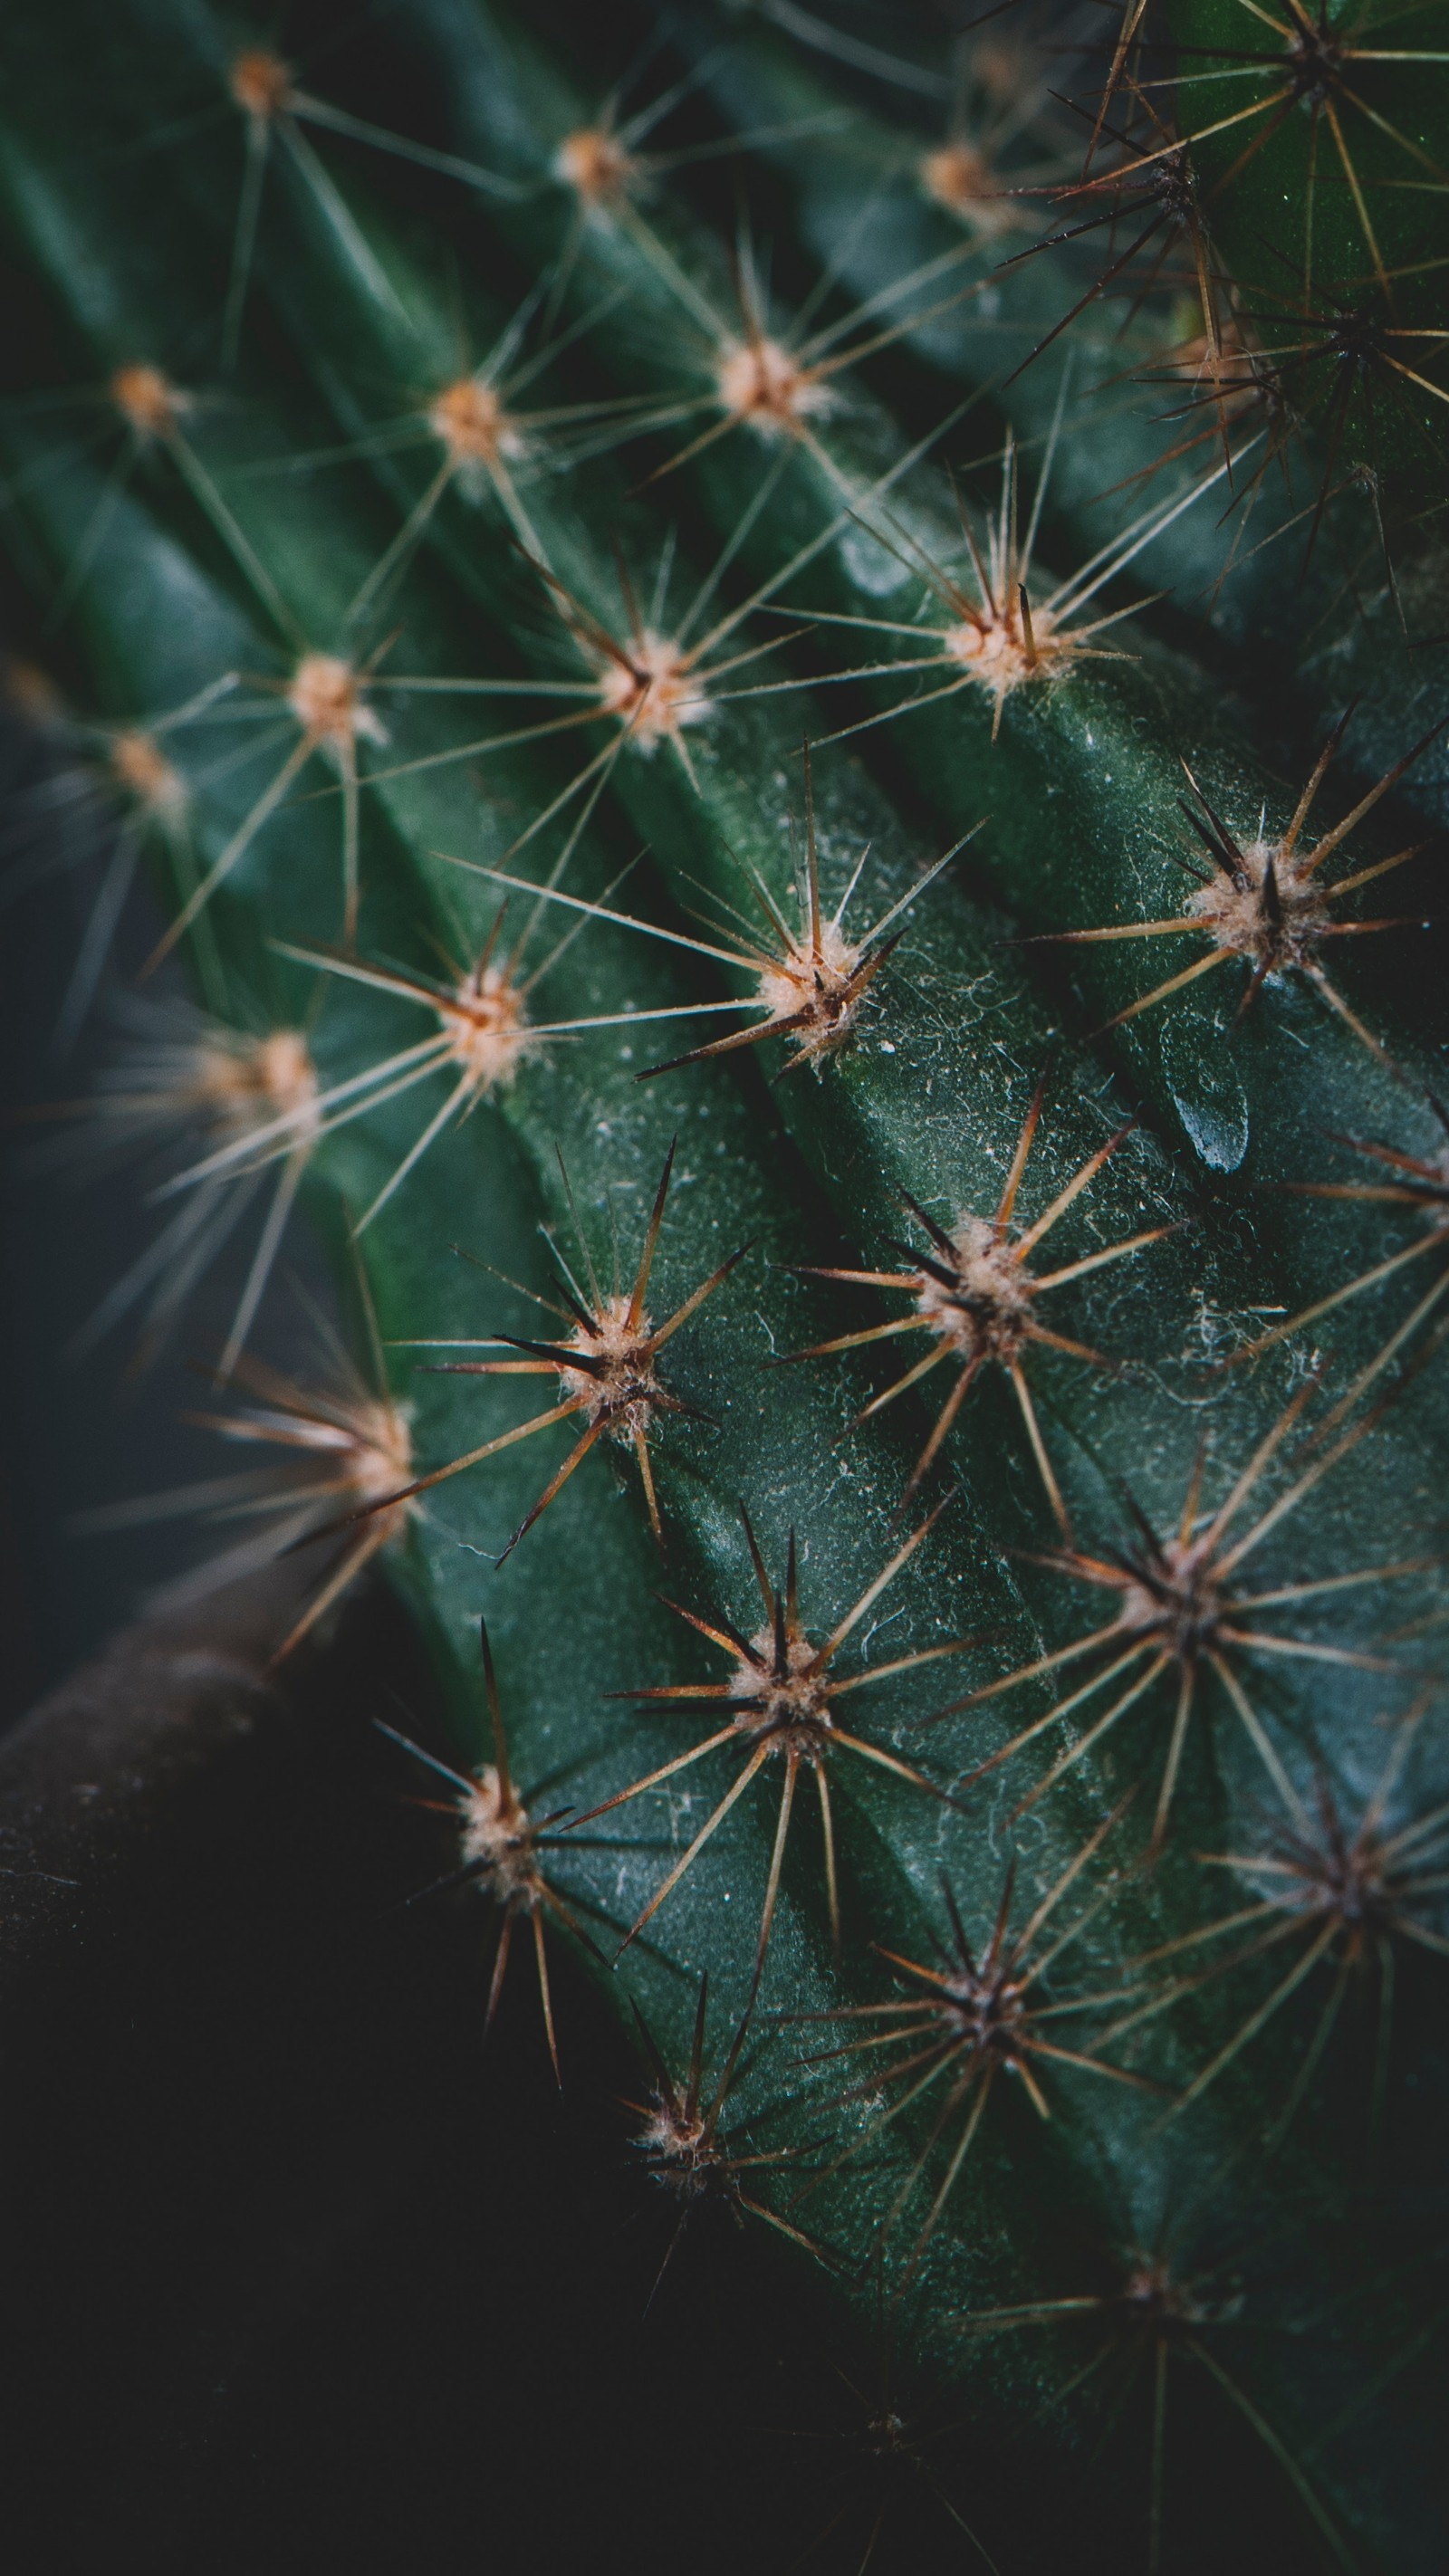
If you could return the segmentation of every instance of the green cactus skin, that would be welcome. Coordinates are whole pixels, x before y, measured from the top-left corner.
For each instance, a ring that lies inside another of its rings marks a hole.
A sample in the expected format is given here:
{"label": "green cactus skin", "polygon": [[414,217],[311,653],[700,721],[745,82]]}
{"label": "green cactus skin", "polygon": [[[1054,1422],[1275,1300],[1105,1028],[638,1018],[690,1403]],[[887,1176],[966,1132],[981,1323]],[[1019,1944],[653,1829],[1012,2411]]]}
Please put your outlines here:
{"label": "green cactus skin", "polygon": [[[1273,442],[1264,436],[1236,483],[1245,499],[1223,519],[1224,491],[1156,536],[1133,568],[1145,591],[1163,590],[1226,686],[1271,703],[1279,723],[1289,680],[1303,724],[1320,725],[1351,697],[1362,701],[1353,755],[1366,779],[1384,770],[1429,728],[1422,708],[1441,699],[1444,674],[1432,487],[1442,478],[1443,402],[1401,378],[1368,409],[1357,394],[1345,412],[1350,448],[1330,476],[1344,536],[1303,563],[1305,529],[1335,437],[1327,364],[1291,372],[1292,421],[1283,424],[1288,472],[1251,480]],[[1221,462],[1190,388],[1174,396],[1172,358],[1194,331],[1190,292],[1167,324],[1117,303],[1092,305],[1022,373],[1013,371],[1094,280],[1072,243],[1002,268],[1019,244],[990,242],[966,250],[958,274],[980,291],[912,326],[906,342],[935,372],[992,394],[1029,452],[1047,441],[1068,367],[1066,425],[1053,468],[1051,517],[1084,555],[1153,492],[1168,496]],[[693,10],[670,22],[730,130],[762,136],[757,152],[790,191],[811,249],[864,301],[963,246],[959,222],[932,201],[920,178],[930,125],[888,122],[889,94],[833,84],[828,60],[748,21],[721,42],[721,22]],[[1306,112],[1277,129],[1250,166],[1251,190],[1213,191],[1239,156],[1232,133],[1198,148],[1213,260],[1227,310],[1240,286],[1274,346],[1295,343],[1276,208],[1297,225],[1307,196]],[[1346,241],[1334,209],[1347,191],[1320,162],[1318,264],[1324,292],[1353,298],[1363,283],[1363,246],[1353,226]],[[1403,265],[1434,259],[1443,204],[1427,188],[1384,187],[1375,200]],[[1243,78],[1242,60],[1212,60],[1210,46],[1242,44],[1232,0],[1156,29],[1155,77],[1173,62],[1164,37],[1200,47],[1203,78]],[[1445,68],[1435,61],[1378,69],[1395,94],[1374,104],[1412,136],[1433,123]],[[1405,797],[1442,824],[1449,753],[1436,745],[1405,783]],[[1397,285],[1395,319],[1407,328],[1437,326],[1436,270]],[[1066,229],[1102,210],[1099,201],[1028,198],[1037,225]],[[1443,20],[1422,15],[1381,40],[1444,52]],[[1438,345],[1432,337],[1396,353],[1439,382]],[[809,151],[797,149],[787,129],[812,116],[821,128]],[[936,275],[902,309],[939,302],[946,282]],[[1389,584],[1377,531],[1386,510],[1394,577]],[[1373,490],[1342,470],[1351,457],[1377,475]],[[1402,154],[1383,179],[1406,177]],[[1344,562],[1358,566],[1346,595]]]}
{"label": "green cactus skin", "polygon": [[[1442,1154],[1431,1111],[1316,1001],[1272,989],[1225,1044],[1213,1013],[1172,1007],[1093,1052],[1061,1028],[1090,1028],[1142,987],[1087,948],[1082,1010],[1057,978],[1063,951],[1003,942],[1179,904],[1173,796],[1186,748],[1211,797],[1287,815],[1205,678],[1189,666],[1089,666],[992,712],[963,696],[918,719],[909,753],[863,738],[813,762],[820,868],[828,904],[871,846],[857,901],[866,924],[915,891],[852,1044],[796,1065],[787,1038],[639,1081],[640,1071],[719,1034],[718,1020],[649,1021],[739,993],[739,975],[699,952],[598,918],[538,923],[530,961],[583,923],[528,1004],[541,1038],[451,1122],[357,1237],[420,1470],[439,1469],[553,1404],[547,1372],[520,1390],[417,1373],[409,1346],[557,1335],[509,1280],[552,1296],[541,1218],[577,1271],[574,1214],[605,1285],[627,1280],[675,1150],[648,1304],[657,1323],[749,1247],[659,1359],[663,1385],[696,1410],[648,1419],[665,1539],[665,1589],[696,1618],[750,1638],[762,1613],[737,1506],[747,1503],[772,1582],[795,1532],[802,1620],[817,1641],[845,1616],[955,1480],[958,1490],[839,1660],[840,1675],[941,1650],[852,1704],[851,1731],[941,1791],[829,1752],[844,1945],[834,1959],[819,1824],[803,1769],[753,2029],[721,2134],[796,2153],[760,2167],[749,2196],[842,2265],[868,2306],[880,2254],[925,2383],[1009,2428],[1019,2458],[1089,2501],[1104,2563],[1205,2564],[1242,2540],[1234,2499],[1149,2476],[1150,2406],[1125,2498],[1084,2333],[1146,2361],[1178,2412],[1239,2436],[1304,2564],[1434,2564],[1428,2461],[1437,2382],[1423,2271],[1443,2052],[1433,2039],[1441,1969],[1424,1862],[1384,1862],[1378,1926],[1399,1963],[1392,2050],[1376,2078],[1371,2030],[1328,2032],[1318,2011],[1333,1987],[1310,1937],[1199,1978],[1236,1937],[1210,1930],[1272,1885],[1258,1872],[1203,1866],[1204,1852],[1269,1858],[1294,1822],[1220,1679],[1205,1678],[1161,1851],[1143,1866],[1175,1705],[1170,1672],[1054,1787],[1016,1812],[1068,1742],[1060,1723],[1004,1765],[969,1777],[1053,1702],[1045,1690],[916,1722],[1083,1636],[1082,1594],[1046,1562],[1063,1545],[1021,1415],[1001,1370],[983,1370],[936,1474],[901,1515],[936,1406],[857,1415],[900,1372],[872,1351],[773,1364],[900,1313],[867,1290],[800,1271],[901,1269],[902,1192],[952,1227],[998,1200],[1040,1076],[1052,1064],[1018,1212],[1037,1219],[1139,1103],[1144,1123],[1099,1171],[1051,1237],[1068,1265],[1161,1226],[1188,1225],[1064,1286],[1052,1311],[1113,1368],[1035,1348],[1026,1357],[1043,1440],[1080,1548],[1121,1546],[1123,1490],[1163,1539],[1178,1527],[1205,1429],[1208,1509],[1282,1421],[1312,1336],[1205,1373],[1236,1323],[1239,1340],[1350,1281],[1434,1222],[1433,1195],[1386,1209],[1256,1186],[1365,1170],[1322,1129]],[[324,202],[280,167],[246,309],[240,394],[193,420],[206,480],[187,489],[165,460],[107,497],[108,462],[19,405],[0,415],[17,549],[51,595],[64,583],[90,693],[120,719],[182,703],[224,672],[285,678],[312,651],[361,659],[402,626],[364,701],[390,738],[361,746],[361,898],[354,956],[340,950],[340,804],[318,757],[203,913],[238,1016],[312,1032],[323,1095],[417,1042],[423,1005],[356,979],[355,966],[433,976],[482,952],[501,902],[480,867],[541,882],[579,808],[514,849],[580,766],[566,736],[502,742],[548,716],[549,699],[449,696],[447,682],[576,686],[587,666],[501,512],[444,492],[426,552],[347,625],[431,469],[369,452],[306,472],[275,469],[355,444],[410,369],[415,400],[435,393],[457,343],[415,216],[349,163],[344,193]],[[464,1758],[491,1746],[476,1662],[480,1610],[495,1644],[512,1775],[534,1815],[609,1802],[714,1729],[629,1706],[638,1689],[719,1686],[721,1647],[693,1639],[656,1597],[660,1571],[626,1450],[601,1439],[499,1572],[497,1558],[567,1454],[565,1430],[511,1443],[422,1497],[387,1555],[435,1644]],[[1280,1633],[1352,1657],[1226,1656],[1312,1827],[1320,1777],[1351,1831],[1383,1776],[1392,1830],[1418,1823],[1430,1856],[1440,1796],[1432,1526],[1446,1430],[1431,1321],[1391,1359],[1414,1383],[1266,1537],[1253,1587],[1344,1585]],[[235,32],[149,0],[110,32],[117,77],[77,101],[54,29],[23,43],[27,130],[0,129],[8,219],[55,315],[55,374],[76,385],[218,345],[236,167],[182,133],[164,144],[170,195],[142,206],[109,148],[225,76]],[[697,896],[741,902],[741,862],[791,903],[800,742],[831,730],[839,695],[722,698],[682,739],[621,750],[559,888],[675,936],[698,936]],[[1058,1887],[1037,1951],[1081,1919],[1042,1991],[1064,2006],[1103,1999],[1064,2028],[1165,2092],[1007,2058],[1001,2081],[914,2262],[981,2082],[932,2147],[930,2099],[884,2130],[850,2092],[854,2061],[805,2079],[841,2024],[814,2020],[909,1995],[869,1944],[930,1963],[959,1902],[976,1960],[1017,1854],[1017,1934]],[[714,1997],[711,2029],[732,2030],[749,1997],[778,1812],[778,1759],[767,1764],[624,1957],[610,1992],[636,1996],[668,2067],[688,2064],[701,1974]],[[622,608],[607,535],[641,583],[678,513],[706,556],[738,527],[760,468],[740,437],[629,500],[609,460],[527,487],[538,551],[588,616],[615,624]],[[609,1953],[656,1894],[741,1765],[733,1749],[539,1848],[546,1882]],[[792,464],[739,549],[767,580],[905,449],[863,396],[827,450]],[[447,1093],[436,1074],[328,1134],[305,1186],[330,1230],[385,1188]],[[636,237],[593,243],[627,297],[559,359],[560,385],[598,397],[600,365],[660,400],[677,381]],[[494,339],[563,227],[544,199],[488,195],[460,226],[475,349]],[[283,755],[229,762],[220,704],[174,738],[203,865],[217,866]],[[1426,941],[1351,984],[1412,1085],[1432,1081],[1440,1021]],[[1320,1415],[1442,1274],[1430,1261],[1335,1309]],[[848,528],[785,594],[808,607],[872,597],[852,568]],[[511,113],[511,56],[474,13],[451,20],[500,121]],[[924,467],[897,494],[917,529],[948,528]],[[669,237],[712,296],[726,272],[681,221]],[[988,2501],[993,2555],[1013,2558],[1012,2483]],[[980,843],[928,886],[926,868],[989,808]],[[1303,1983],[1215,2070],[1294,1967]],[[1256,1489],[1266,1509],[1296,1472],[1276,1453]],[[475,129],[442,140],[512,177]]]}

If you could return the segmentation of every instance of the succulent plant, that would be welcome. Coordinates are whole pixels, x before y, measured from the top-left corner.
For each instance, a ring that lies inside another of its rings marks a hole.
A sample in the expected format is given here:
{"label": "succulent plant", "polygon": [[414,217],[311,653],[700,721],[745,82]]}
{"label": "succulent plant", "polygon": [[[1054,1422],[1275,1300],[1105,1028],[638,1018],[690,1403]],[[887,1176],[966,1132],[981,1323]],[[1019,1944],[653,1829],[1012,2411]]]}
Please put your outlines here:
{"label": "succulent plant", "polygon": [[[487,2016],[527,1939],[560,2080],[549,1951],[573,1942],[642,2037],[639,2147],[681,2213],[722,2204],[879,2329],[921,2410],[963,2410],[1000,2469],[974,2468],[962,2549],[1004,2569],[1040,2565],[1063,2527],[1089,2565],[1198,2568],[1272,2547],[1302,2566],[1434,2565],[1445,1842],[1442,1517],[1449,1172],[1434,838],[1445,778],[1427,457],[1442,455],[1443,13],[1341,17],[1125,6],[1119,33],[994,18],[944,59],[904,16],[892,49],[794,5],[641,15],[634,61],[574,13],[419,0],[328,52],[321,11],[287,45],[196,0],[81,1],[13,30],[0,162],[19,295],[44,357],[0,411],[7,533],[93,780],[125,796],[169,921],[147,974],[188,967],[193,997],[136,1003],[101,1121],[168,1152],[155,1259],[113,1302],[173,1323],[221,1230],[257,1227],[245,1294],[217,1363],[219,1431],[282,1459],[190,1499],[318,1555],[312,1623],[374,1557],[406,1593],[436,1651],[454,1742],[400,1748],[444,1777],[440,1871],[493,1913]],[[308,1386],[258,1356],[277,1255],[297,1200],[333,1243],[361,1337]]]}

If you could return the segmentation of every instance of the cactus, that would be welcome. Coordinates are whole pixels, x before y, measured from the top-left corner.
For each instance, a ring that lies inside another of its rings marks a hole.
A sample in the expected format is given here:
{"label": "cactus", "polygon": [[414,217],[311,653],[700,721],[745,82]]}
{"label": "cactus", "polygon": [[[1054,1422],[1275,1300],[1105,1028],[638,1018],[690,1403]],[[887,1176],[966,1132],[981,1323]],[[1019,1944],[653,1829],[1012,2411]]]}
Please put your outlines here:
{"label": "cactus", "polygon": [[[169,1153],[154,1256],[111,1303],[174,1322],[221,1224],[257,1221],[255,1259],[217,1363],[217,1430],[266,1465],[187,1503],[257,1517],[255,1548],[315,1547],[314,1626],[374,1558],[406,1592],[435,1650],[453,1741],[399,1744],[447,1793],[439,1869],[493,1916],[482,2020],[531,1946],[547,2051],[569,2082],[548,1962],[568,1942],[642,2034],[638,2146],[685,2222],[710,2201],[777,2238],[782,2298],[805,2264],[879,2334],[924,2419],[964,2408],[1002,2465],[974,2475],[967,2548],[1001,2569],[1036,2564],[1068,2523],[1089,2564],[1196,2568],[1264,2541],[1306,2566],[1430,2566],[1444,1846],[1438,1487],[1446,1441],[1443,1018],[1427,832],[1443,758],[1424,654],[1379,651],[1362,768],[1335,676],[1363,650],[1337,573],[1338,503],[1281,501],[1243,370],[1264,344],[1255,208],[1299,168],[1304,137],[1269,104],[1249,180],[1197,142],[1188,64],[1237,40],[1192,7],[1160,34],[1127,9],[1074,144],[1020,58],[994,69],[1005,194],[981,194],[977,128],[888,132],[889,105],[851,103],[849,30],[784,9],[775,27],[660,18],[633,97],[554,26],[423,0],[311,72],[197,0],[130,0],[19,27],[0,133],[5,218],[48,370],[0,407],[8,540],[95,749],[140,803],[169,920],[147,974],[191,973],[195,997],[142,1002],[103,1111]],[[276,1258],[296,1202],[334,1245],[361,1339],[305,1385],[261,1356]],[[1302,295],[1385,295],[1439,215],[1325,216]],[[1372,466],[1401,601],[1431,558],[1413,456],[1442,396],[1426,355],[1412,435]],[[800,230],[769,289],[755,233],[724,234],[714,170],[786,157]],[[1169,260],[1136,272],[1122,355],[1102,367],[1121,230],[1149,184]],[[1329,396],[1294,448],[1363,463]],[[1294,666],[1247,715],[1228,662]],[[1154,422],[1130,375],[1188,389]]]}

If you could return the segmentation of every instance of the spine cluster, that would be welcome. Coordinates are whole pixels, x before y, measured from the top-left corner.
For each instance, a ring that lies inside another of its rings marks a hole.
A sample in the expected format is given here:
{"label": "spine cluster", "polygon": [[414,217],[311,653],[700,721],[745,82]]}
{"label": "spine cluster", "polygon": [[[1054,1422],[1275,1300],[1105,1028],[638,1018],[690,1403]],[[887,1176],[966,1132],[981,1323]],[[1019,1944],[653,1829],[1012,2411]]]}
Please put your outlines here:
{"label": "spine cluster", "polygon": [[[211,1574],[305,1545],[318,1574],[285,1658],[377,1560],[418,1605],[458,1716],[450,1751],[397,1739],[445,1788],[438,1887],[477,1890],[494,1918],[483,2021],[525,1946],[555,2072],[569,2075],[550,1955],[567,1943],[640,2020],[640,2160],[678,2208],[765,2223],[889,2323],[924,2382],[985,2386],[1043,2441],[1115,2439],[1112,2391],[1142,2384],[1131,2508],[1105,2478],[1125,2564],[1179,2564],[1169,2407],[1221,2408],[1262,2452],[1305,2565],[1390,2566],[1423,2507],[1412,2411],[1372,2395],[1392,2342],[1418,2350],[1392,2278],[1433,2125],[1449,1809],[1442,1741],[1449,1164],[1432,894],[1444,727],[1414,606],[1437,535],[1414,501],[1449,332],[1420,315],[1442,180],[1405,90],[1449,58],[1372,20],[1128,6],[1105,47],[1018,17],[886,57],[805,10],[665,28],[615,86],[475,0],[428,0],[314,72],[186,0],[129,0],[107,40],[155,75],[76,90],[53,32],[26,33],[24,103],[0,109],[4,215],[51,318],[55,380],[0,399],[7,531],[36,606],[10,696],[45,728],[84,866],[101,817],[112,839],[59,1019],[66,1042],[106,997],[115,1060],[63,1150],[131,1156],[158,1206],[153,1245],[83,1329],[159,1339],[207,1311],[209,1265],[241,1233],[244,1285],[216,1331],[209,1429],[247,1457],[204,1506],[249,1525]],[[280,1365],[284,1243],[303,1201],[344,1241],[356,1350]],[[165,918],[137,990],[115,994],[106,954],[143,859]],[[1362,2329],[1285,2374],[1271,2332],[1353,2286]],[[1307,191],[1281,279],[1254,248],[1255,190]],[[1272,721],[1245,720],[1226,663],[1284,674]],[[1364,736],[1321,678],[1374,653]],[[796,308],[768,281],[786,177]],[[164,185],[138,206],[117,143],[154,150]],[[1393,376],[1393,436],[1366,425]]]}

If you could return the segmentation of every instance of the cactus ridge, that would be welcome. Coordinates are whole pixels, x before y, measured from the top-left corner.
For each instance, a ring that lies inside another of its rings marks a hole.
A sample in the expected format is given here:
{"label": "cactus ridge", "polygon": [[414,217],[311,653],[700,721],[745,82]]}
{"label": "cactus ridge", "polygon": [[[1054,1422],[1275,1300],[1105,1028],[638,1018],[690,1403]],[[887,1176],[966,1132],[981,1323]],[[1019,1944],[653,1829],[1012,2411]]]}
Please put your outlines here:
{"label": "cactus ridge", "polygon": [[[902,2494],[928,2495],[986,2565],[1029,2566],[1032,2480],[1105,2564],[1194,2570],[1268,2527],[1304,2566],[1429,2568],[1438,2363],[1424,2212],[1442,2118],[1444,1454],[1444,1154],[1442,974],[1430,910],[1445,731],[1406,604],[1432,594],[1435,534],[1421,491],[1445,340],[1431,279],[1445,187],[1416,91],[1449,57],[1374,14],[1260,21],[1222,0],[1130,1],[1063,108],[1050,95],[1072,25],[974,30],[945,70],[903,18],[898,57],[807,11],[655,13],[637,74],[475,0],[422,0],[312,72],[193,0],[130,0],[107,27],[79,0],[98,70],[82,95],[55,27],[16,33],[27,111],[0,105],[3,218],[53,351],[54,393],[0,400],[7,546],[85,718],[46,706],[60,776],[124,819],[61,1009],[70,1036],[105,983],[108,939],[143,855],[166,918],[86,1129],[141,1159],[161,1210],[153,1243],[87,1329],[171,1330],[233,1228],[254,1228],[245,1289],[218,1336],[211,1429],[259,1465],[114,1510],[244,1523],[192,1589],[294,1548],[319,1568],[288,1656],[375,1559],[411,1599],[435,1650],[453,1741],[384,1728],[443,1816],[435,1883],[489,1901],[479,2021],[493,2027],[516,1941],[531,1949],[549,2061],[569,2075],[549,1956],[566,1943],[639,2035],[638,2163],[672,2208],[657,2282],[681,2303],[708,2212],[772,2232],[788,2299],[808,2265],[881,2344],[881,2395],[863,2394],[867,2559]],[[337,1251],[366,1363],[331,1347],[312,1378],[265,1357],[282,1239],[301,1203]],[[939,2413],[1010,2455],[956,2511]],[[1261,194],[1305,179],[1303,226],[1264,250]],[[1278,668],[1280,719],[1223,672]],[[1354,624],[1369,559],[1396,622]],[[1162,982],[1138,973],[1139,940],[1184,941]],[[124,175],[139,143],[166,194],[148,205]],[[1372,683],[1352,730],[1342,676],[1369,655]],[[1390,874],[1409,889],[1391,916],[1359,900]]]}

